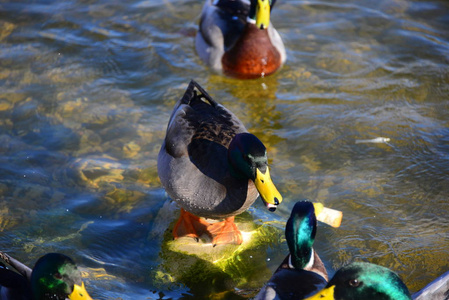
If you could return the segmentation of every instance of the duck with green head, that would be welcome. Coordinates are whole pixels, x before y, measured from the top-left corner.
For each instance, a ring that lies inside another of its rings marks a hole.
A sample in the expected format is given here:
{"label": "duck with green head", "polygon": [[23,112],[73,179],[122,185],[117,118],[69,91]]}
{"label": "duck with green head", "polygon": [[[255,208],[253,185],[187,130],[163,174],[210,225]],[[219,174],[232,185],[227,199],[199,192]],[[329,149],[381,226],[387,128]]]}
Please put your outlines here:
{"label": "duck with green head", "polygon": [[[271,180],[266,149],[262,142],[255,136],[249,133],[239,119],[230,111],[212,99],[196,82],[192,80],[183,96],[176,104],[169,121],[165,137],[158,156],[158,172],[161,182],[169,196],[181,206],[181,215],[173,230],[174,238],[185,236],[198,238],[204,233],[212,237],[214,245],[221,244],[242,244],[242,235],[234,223],[234,217],[248,209],[260,194],[262,200],[271,212],[281,203],[282,197]],[[212,224],[199,217],[225,220]]]}
{"label": "duck with green head", "polygon": [[356,262],[343,267],[337,271],[331,280],[323,290],[313,296],[304,300],[407,300],[449,300],[449,272],[445,273],[434,280],[421,290],[411,295],[406,286],[397,274],[387,268],[375,264],[360,262]]}
{"label": "duck with green head", "polygon": [[305,300],[325,300],[329,299],[340,300],[408,300],[412,299],[407,288],[398,275],[387,268],[377,265],[369,263],[355,262],[339,269],[328,283],[324,289],[313,296]]}
{"label": "duck with green head", "polygon": [[0,258],[4,260],[7,264],[14,268],[17,272],[8,269],[3,265],[0,269],[0,300],[7,300],[20,299],[25,300],[29,299],[38,300],[63,300],[67,299],[76,300],[90,300],[92,299],[86,290],[81,277],[81,273],[72,259],[62,254],[56,253],[50,253],[45,255],[38,260],[32,270],[28,267],[5,253],[0,252]]}
{"label": "duck with green head", "polygon": [[326,285],[328,278],[327,272],[320,258],[317,253],[313,248],[317,227],[317,219],[315,211],[315,205],[308,201],[300,201],[296,203],[286,224],[285,235],[290,252],[268,282],[259,293],[255,300],[282,299],[302,299],[315,293],[321,289]]}
{"label": "duck with green head", "polygon": [[198,32],[196,38],[196,49],[201,59],[213,69],[234,77],[243,78],[255,78],[267,76],[275,72],[286,61],[286,51],[281,37],[270,21],[270,14],[276,0],[206,0],[202,12]]}

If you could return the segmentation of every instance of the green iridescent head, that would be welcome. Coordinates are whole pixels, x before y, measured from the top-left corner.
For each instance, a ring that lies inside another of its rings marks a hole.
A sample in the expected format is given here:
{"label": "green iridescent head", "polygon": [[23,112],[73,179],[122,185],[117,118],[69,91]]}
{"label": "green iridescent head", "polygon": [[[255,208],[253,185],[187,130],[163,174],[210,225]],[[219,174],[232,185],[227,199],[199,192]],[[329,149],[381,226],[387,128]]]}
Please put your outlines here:
{"label": "green iridescent head", "polygon": [[348,265],[338,270],[332,279],[328,283],[325,289],[305,300],[325,300],[329,299],[340,300],[411,300],[410,294],[407,288],[398,275],[387,268],[369,263],[356,262]]}
{"label": "green iridescent head", "polygon": [[282,197],[275,186],[271,179],[269,171],[267,153],[266,149],[262,142],[255,136],[249,133],[240,133],[235,136],[231,142],[228,149],[228,160],[231,172],[234,177],[241,179],[249,179],[253,181],[265,205],[270,211],[274,211],[281,202],[282,201]]}
{"label": "green iridescent head", "polygon": [[315,214],[315,209],[313,203],[306,201],[298,201],[292,209],[291,215],[286,225],[285,234],[291,257],[291,264],[297,269],[304,269],[309,262],[313,253],[312,247],[315,239],[317,222]]}
{"label": "green iridescent head", "polygon": [[40,300],[47,299],[64,300],[67,298],[72,299],[92,299],[84,288],[84,283],[82,282],[81,273],[72,259],[62,254],[56,253],[49,253],[40,258],[33,269],[31,279],[31,286],[35,300]]}

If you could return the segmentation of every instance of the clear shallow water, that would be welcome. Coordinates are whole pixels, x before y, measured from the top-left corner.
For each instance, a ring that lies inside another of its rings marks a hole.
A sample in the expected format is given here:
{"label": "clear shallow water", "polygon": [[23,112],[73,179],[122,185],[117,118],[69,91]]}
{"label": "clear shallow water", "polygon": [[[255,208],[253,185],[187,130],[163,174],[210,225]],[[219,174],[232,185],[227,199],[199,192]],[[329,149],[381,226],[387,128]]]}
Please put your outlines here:
{"label": "clear shallow water", "polygon": [[[211,293],[217,297],[238,298],[237,294],[251,295],[205,278],[206,285],[170,281],[156,272],[165,264],[162,248],[163,225],[157,215],[167,199],[157,177],[156,159],[171,109],[191,78],[195,78],[216,99],[232,110],[267,145],[274,180],[286,200],[274,214],[266,214],[258,201],[248,214],[268,221],[286,221],[296,200],[308,198],[344,212],[343,225],[337,230],[320,225],[315,246],[331,273],[347,261],[360,260],[382,264],[398,272],[413,293],[449,268],[449,120],[449,5],[444,1],[278,1],[272,15],[273,22],[286,43],[288,62],[275,76],[243,82],[211,73],[200,61],[194,50],[194,35],[203,1],[157,1],[0,1],[0,248],[31,265],[44,253],[55,251],[67,253],[89,271],[88,290],[97,299],[202,298]],[[286,253],[286,245],[280,237],[252,260],[267,271],[251,274],[251,290],[261,286]],[[371,139],[379,136],[390,137],[390,144],[355,144],[356,139]]]}

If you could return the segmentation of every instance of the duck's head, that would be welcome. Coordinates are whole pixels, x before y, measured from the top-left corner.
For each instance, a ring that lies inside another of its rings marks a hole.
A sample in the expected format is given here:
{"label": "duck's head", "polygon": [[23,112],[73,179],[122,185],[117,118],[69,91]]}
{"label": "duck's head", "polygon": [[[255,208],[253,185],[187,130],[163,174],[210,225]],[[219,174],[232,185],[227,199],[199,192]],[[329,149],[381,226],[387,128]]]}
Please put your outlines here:
{"label": "duck's head", "polygon": [[248,16],[248,21],[256,24],[257,28],[262,29],[267,29],[269,25],[270,19],[270,12],[276,1],[277,0],[251,0],[250,3],[250,10]]}
{"label": "duck's head", "polygon": [[387,268],[373,264],[356,262],[348,265],[337,271],[334,276],[324,289],[315,295],[304,300],[326,300],[328,299],[343,300],[410,300],[411,298],[409,291],[398,275]]}
{"label": "duck's head", "polygon": [[287,222],[285,230],[285,234],[288,246],[290,251],[291,263],[296,269],[304,269],[311,261],[313,254],[312,248],[316,233],[317,220],[316,218],[314,204],[308,201],[298,201],[292,209],[291,215]]}
{"label": "duck's head", "polygon": [[64,300],[68,298],[72,300],[79,300],[83,299],[92,300],[85,288],[81,278],[81,273],[72,259],[62,254],[56,253],[49,253],[39,259],[33,269],[31,277],[31,285],[35,300],[47,299]]}
{"label": "duck's head", "polygon": [[275,211],[277,207],[282,201],[282,197],[272,181],[270,176],[266,149],[262,142],[255,136],[249,133],[240,133],[235,136],[231,142],[228,151],[228,159],[233,177],[251,179],[254,183],[266,207],[271,211]]}

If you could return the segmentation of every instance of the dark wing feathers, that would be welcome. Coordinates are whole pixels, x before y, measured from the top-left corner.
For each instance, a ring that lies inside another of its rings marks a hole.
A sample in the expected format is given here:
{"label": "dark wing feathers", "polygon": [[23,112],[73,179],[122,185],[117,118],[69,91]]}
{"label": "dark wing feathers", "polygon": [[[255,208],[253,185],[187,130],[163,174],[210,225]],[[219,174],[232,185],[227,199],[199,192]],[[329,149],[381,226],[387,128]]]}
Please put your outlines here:
{"label": "dark wing feathers", "polygon": [[245,127],[234,115],[221,105],[216,102],[199,84],[192,80],[189,85],[184,95],[176,106],[170,119],[165,140],[165,144],[167,152],[174,157],[179,157],[184,155],[188,155],[187,149],[192,140],[197,139],[202,139],[211,141],[227,147],[232,139],[237,133],[246,131]]}
{"label": "dark wing feathers", "polygon": [[32,299],[29,281],[26,276],[27,276],[30,270],[29,268],[12,258],[4,252],[0,252],[0,258],[2,259],[12,267],[17,269],[20,273],[20,274],[9,269],[4,264],[0,262],[0,298],[5,297],[5,299],[15,300],[15,299],[19,300]]}
{"label": "dark wing feathers", "polygon": [[190,113],[191,108],[188,106],[181,106],[176,109],[173,114],[168,126],[166,135],[165,140],[165,148],[167,153],[173,157],[179,157],[188,155],[187,151],[187,147],[190,142],[191,137],[195,132],[186,119],[186,115]]}
{"label": "dark wing feathers", "polygon": [[29,281],[30,281],[31,277],[32,269],[7,254],[7,253],[0,251],[0,258],[16,270]]}
{"label": "dark wing feathers", "polygon": [[1,266],[0,267],[0,286],[7,288],[16,289],[20,289],[18,290],[24,289],[28,286],[28,282],[27,282],[26,278],[15,272],[6,268],[7,267]]}

